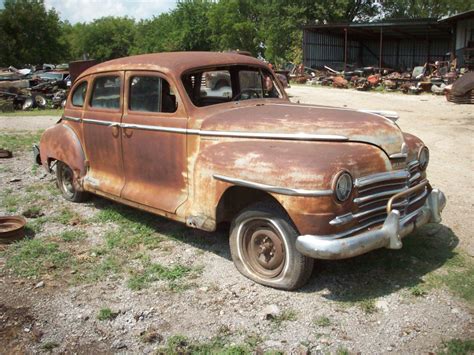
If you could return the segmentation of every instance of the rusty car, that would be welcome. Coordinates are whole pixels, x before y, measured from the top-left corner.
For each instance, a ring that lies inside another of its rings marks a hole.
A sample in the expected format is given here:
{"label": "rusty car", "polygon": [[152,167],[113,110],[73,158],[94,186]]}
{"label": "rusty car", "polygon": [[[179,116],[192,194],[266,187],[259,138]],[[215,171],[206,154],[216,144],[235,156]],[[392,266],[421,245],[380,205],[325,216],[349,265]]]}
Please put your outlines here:
{"label": "rusty car", "polygon": [[80,74],[73,83],[62,118],[42,135],[39,145],[34,147],[37,161],[49,172],[55,172],[58,186],[66,200],[79,202],[94,194],[183,223],[190,227],[212,232],[220,225],[229,226],[231,256],[237,269],[248,278],[263,285],[289,290],[301,287],[310,277],[315,259],[340,259],[354,257],[379,248],[398,249],[402,247],[402,238],[426,223],[441,221],[441,213],[446,203],[445,195],[428,182],[426,172],[429,161],[429,150],[418,137],[401,131],[393,113],[367,111],[292,103],[271,69],[258,59],[233,53],[193,52],[177,52],[140,55],[112,60],[91,67]]}

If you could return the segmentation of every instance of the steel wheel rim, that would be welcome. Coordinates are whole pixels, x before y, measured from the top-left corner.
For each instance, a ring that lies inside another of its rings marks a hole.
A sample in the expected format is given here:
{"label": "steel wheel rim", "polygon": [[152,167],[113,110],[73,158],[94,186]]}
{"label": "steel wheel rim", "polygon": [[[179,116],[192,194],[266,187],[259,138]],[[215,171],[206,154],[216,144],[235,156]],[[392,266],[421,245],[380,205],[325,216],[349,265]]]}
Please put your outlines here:
{"label": "steel wheel rim", "polygon": [[283,238],[270,222],[258,219],[249,221],[245,224],[241,230],[241,243],[244,260],[252,272],[263,278],[275,278],[280,275],[284,267],[286,260],[286,255]]}
{"label": "steel wheel rim", "polygon": [[73,180],[73,174],[72,170],[68,167],[67,166],[63,166],[61,170],[61,180],[60,185],[61,189],[66,196],[71,197],[74,195],[75,191]]}

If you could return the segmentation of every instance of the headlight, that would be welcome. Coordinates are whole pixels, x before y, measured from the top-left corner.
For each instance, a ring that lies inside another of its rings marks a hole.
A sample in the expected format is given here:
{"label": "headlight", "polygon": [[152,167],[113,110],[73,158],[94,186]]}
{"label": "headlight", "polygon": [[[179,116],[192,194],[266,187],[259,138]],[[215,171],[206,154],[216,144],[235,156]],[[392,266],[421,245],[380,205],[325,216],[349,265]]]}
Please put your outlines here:
{"label": "headlight", "polygon": [[338,201],[343,202],[347,200],[351,194],[352,190],[353,184],[352,178],[350,174],[346,172],[342,172],[338,177],[335,184],[335,194]]}
{"label": "headlight", "polygon": [[420,168],[421,170],[425,170],[427,168],[429,161],[429,151],[427,147],[422,147],[419,153],[418,160],[419,160]]}

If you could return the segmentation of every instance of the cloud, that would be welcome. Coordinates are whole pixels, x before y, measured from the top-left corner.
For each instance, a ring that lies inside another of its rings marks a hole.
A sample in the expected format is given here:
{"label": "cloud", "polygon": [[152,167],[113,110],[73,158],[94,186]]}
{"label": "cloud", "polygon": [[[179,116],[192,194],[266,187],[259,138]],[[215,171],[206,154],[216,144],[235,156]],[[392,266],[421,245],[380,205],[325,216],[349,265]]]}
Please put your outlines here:
{"label": "cloud", "polygon": [[127,16],[139,20],[156,16],[163,12],[166,12],[175,7],[177,1],[173,0],[159,0],[155,1],[151,0],[45,0],[45,5],[47,9],[53,8],[58,12],[61,19],[66,20],[73,24],[79,22],[90,22],[98,18],[106,16]]}

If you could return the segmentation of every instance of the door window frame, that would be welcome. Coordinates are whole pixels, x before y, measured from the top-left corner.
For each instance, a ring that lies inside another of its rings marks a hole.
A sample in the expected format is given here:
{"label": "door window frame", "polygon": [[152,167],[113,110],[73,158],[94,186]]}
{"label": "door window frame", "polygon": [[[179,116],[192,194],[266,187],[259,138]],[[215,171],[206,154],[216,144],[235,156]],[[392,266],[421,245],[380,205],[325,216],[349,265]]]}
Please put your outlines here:
{"label": "door window frame", "polygon": [[[124,105],[124,71],[114,71],[112,72],[103,72],[96,74],[92,75],[89,83],[90,89],[87,95],[87,103],[86,107],[88,111],[99,111],[115,113],[121,113],[123,109]],[[101,78],[104,77],[120,77],[120,91],[119,106],[117,109],[113,108],[108,108],[93,106],[91,105],[92,97],[94,89],[94,85],[97,79]]]}
{"label": "door window frame", "polygon": [[[186,114],[183,103],[176,85],[174,81],[171,77],[165,75],[164,73],[156,71],[136,70],[125,70],[124,90],[123,101],[124,114],[135,115],[151,116],[176,117],[184,117]],[[170,89],[174,94],[176,101],[177,109],[173,112],[158,112],[136,111],[130,109],[130,94],[131,96],[130,84],[132,77],[143,76],[158,77],[162,80],[166,80],[170,87]]]}

